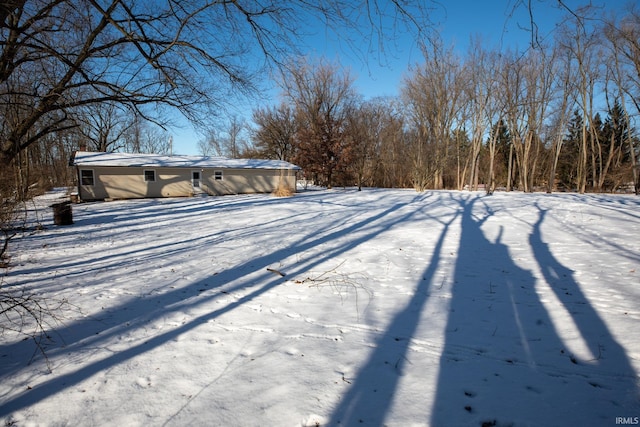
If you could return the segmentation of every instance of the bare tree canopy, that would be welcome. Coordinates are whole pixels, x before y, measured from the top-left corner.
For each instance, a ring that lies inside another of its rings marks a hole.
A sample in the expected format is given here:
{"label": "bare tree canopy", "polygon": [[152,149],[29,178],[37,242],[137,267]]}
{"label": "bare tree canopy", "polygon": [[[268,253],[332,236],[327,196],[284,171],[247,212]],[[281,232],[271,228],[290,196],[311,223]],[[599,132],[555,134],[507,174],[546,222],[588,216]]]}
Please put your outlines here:
{"label": "bare tree canopy", "polygon": [[283,76],[282,84],[284,92],[295,106],[299,126],[296,138],[298,140],[295,161],[313,175],[321,178],[324,185],[331,187],[336,174],[340,173],[350,161],[345,132],[347,117],[356,98],[356,94],[353,88],[353,81],[348,72],[340,70],[339,66],[325,62],[312,63],[301,61],[290,66],[288,75]]}
{"label": "bare tree canopy", "polygon": [[[420,2],[398,0],[388,3],[376,0],[353,2],[344,0],[296,1],[264,0],[259,1],[157,0],[138,2],[131,0],[16,0],[4,3],[0,9],[0,110],[0,163],[7,164],[22,150],[46,134],[74,126],[74,109],[86,105],[106,102],[123,104],[142,117],[162,124],[159,106],[176,108],[192,120],[197,120],[240,94],[249,94],[255,90],[256,74],[265,67],[284,64],[291,53],[296,52],[309,22],[320,22],[333,31],[348,28],[351,36],[346,42],[361,45],[362,40],[379,45],[401,25],[419,32],[426,24],[420,20],[427,15]],[[392,18],[393,28],[385,27],[388,18]]]}

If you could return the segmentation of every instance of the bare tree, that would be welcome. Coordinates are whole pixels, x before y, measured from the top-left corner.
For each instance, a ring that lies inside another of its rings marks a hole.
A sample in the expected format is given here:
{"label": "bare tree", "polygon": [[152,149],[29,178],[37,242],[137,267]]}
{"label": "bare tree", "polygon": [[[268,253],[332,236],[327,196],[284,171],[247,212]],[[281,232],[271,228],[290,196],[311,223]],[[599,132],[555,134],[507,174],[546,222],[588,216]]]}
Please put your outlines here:
{"label": "bare tree", "polygon": [[527,113],[527,133],[522,150],[516,150],[519,158],[524,191],[533,191],[536,185],[544,175],[539,173],[543,165],[542,157],[547,139],[548,121],[553,93],[554,73],[554,58],[552,53],[550,54],[547,47],[542,47],[531,54],[525,76],[527,99],[526,107]]}
{"label": "bare tree", "polygon": [[75,116],[78,123],[78,129],[84,140],[80,143],[91,151],[104,152],[115,152],[125,147],[125,137],[136,122],[130,118],[130,112],[121,105],[107,102],[96,104],[90,104],[79,109]]}
{"label": "bare tree", "polygon": [[155,124],[141,120],[135,115],[132,124],[128,128],[127,132],[123,135],[124,143],[124,151],[134,153],[145,153],[171,155],[172,147],[172,139],[168,132]]}
{"label": "bare tree", "polygon": [[314,176],[314,181],[319,181],[330,188],[334,183],[335,175],[346,171],[349,164],[349,149],[345,135],[346,121],[355,97],[353,81],[348,72],[342,70],[336,65],[322,61],[314,64],[303,59],[290,66],[288,72],[283,76],[282,85],[285,95],[295,106],[298,125],[296,136],[296,163]]}
{"label": "bare tree", "polygon": [[488,66],[484,70],[485,73],[483,82],[487,90],[490,95],[485,106],[484,113],[486,122],[491,127],[487,144],[489,160],[488,171],[488,181],[486,185],[486,190],[487,194],[492,194],[496,187],[496,157],[498,149],[498,143],[501,133],[501,128],[504,122],[504,99],[502,95],[502,89],[499,83],[500,68],[503,62],[497,52],[489,52],[486,64]]}
{"label": "bare tree", "polygon": [[373,43],[381,43],[394,36],[389,27],[380,23],[388,16],[399,27],[419,32],[429,24],[425,5],[405,0],[396,0],[390,9],[376,0],[353,2],[342,0],[320,0],[316,2],[267,0],[210,2],[205,0],[136,2],[131,0],[38,0],[26,1],[13,0],[0,7],[0,109],[12,108],[16,110],[10,119],[3,111],[0,129],[0,164],[7,165],[24,149],[45,135],[75,125],[68,120],[73,109],[86,105],[107,102],[124,104],[145,118],[164,124],[162,117],[153,113],[157,104],[177,108],[194,122],[210,115],[238,95],[253,93],[256,81],[253,76],[265,65],[282,65],[300,45],[306,22],[319,20],[337,31],[349,29],[359,32]]}
{"label": "bare tree", "polygon": [[464,79],[461,72],[461,60],[453,54],[453,49],[446,49],[439,40],[424,51],[425,63],[413,69],[404,83],[402,90],[403,98],[409,107],[411,120],[418,132],[412,152],[414,181],[414,187],[421,191],[427,188],[444,189],[444,176],[450,154],[450,144],[453,127],[461,108],[462,83]]}
{"label": "bare tree", "polygon": [[575,96],[573,88],[571,68],[571,55],[569,51],[559,49],[557,45],[554,50],[554,58],[553,62],[554,70],[554,86],[555,108],[550,127],[551,127],[550,136],[552,141],[549,159],[550,163],[549,168],[549,175],[547,185],[547,193],[551,193],[555,187],[558,165],[563,146],[565,139],[565,135],[571,116],[571,101]]}
{"label": "bare tree", "polygon": [[248,140],[246,136],[248,129],[245,119],[241,118],[236,115],[232,115],[229,120],[226,130],[226,136],[223,140],[223,145],[227,156],[233,158],[239,158],[242,152],[246,151],[249,146]]}
{"label": "bare tree", "polygon": [[383,123],[379,141],[375,151],[377,157],[376,170],[374,177],[374,185],[384,187],[408,187],[412,185],[411,175],[410,158],[409,154],[407,132],[405,128],[406,118],[404,113],[401,108],[402,102],[398,99],[386,98],[380,100],[380,105],[384,105],[381,119]]}
{"label": "bare tree", "polygon": [[[530,50],[524,55],[511,52],[508,61],[503,68],[500,78],[503,88],[505,115],[505,119],[512,138],[512,151],[509,155],[507,190],[511,189],[513,184],[514,172],[517,172],[518,183],[520,188],[527,193],[533,190],[540,155],[542,148],[542,138],[543,128],[550,101],[550,73],[546,68],[547,64],[544,50]],[[514,160],[518,170],[514,170]]]}
{"label": "bare tree", "polygon": [[567,50],[571,60],[573,77],[576,93],[576,102],[584,118],[582,126],[580,154],[577,171],[578,190],[581,194],[585,192],[589,173],[589,153],[592,152],[591,159],[592,185],[595,184],[596,159],[593,148],[594,142],[597,138],[597,133],[593,121],[595,115],[594,96],[600,75],[600,62],[598,57],[599,53],[597,49],[599,42],[597,35],[593,28],[587,26],[584,13],[572,15],[560,28],[561,34],[557,41],[563,49]]}
{"label": "bare tree", "polygon": [[255,147],[264,157],[288,161],[292,161],[294,154],[294,138],[297,130],[297,126],[294,109],[282,102],[279,106],[268,108],[258,109],[253,112],[253,120],[257,127],[253,132],[253,138]]}
{"label": "bare tree", "polygon": [[506,190],[511,191],[513,187],[514,175],[514,142],[517,138],[516,135],[520,132],[519,128],[519,124],[522,120],[523,112],[522,106],[523,104],[521,90],[522,81],[521,72],[518,66],[517,58],[511,53],[508,55],[503,55],[503,61],[501,61],[499,71],[499,81],[504,108],[504,121],[509,131],[510,137],[508,153],[504,153],[507,158]]}
{"label": "bare tree", "polygon": [[232,115],[228,118],[228,122],[222,122],[210,125],[208,130],[204,139],[198,142],[198,147],[201,154],[205,156],[220,156],[232,158],[239,158],[249,147],[248,136],[248,126],[245,120],[236,115]]}
{"label": "bare tree", "polygon": [[[627,128],[631,128],[631,115],[628,108],[635,106],[635,110],[640,114],[640,11],[636,8],[631,8],[628,15],[618,21],[611,17],[604,23],[604,35],[611,48],[610,56],[607,62],[609,73],[616,89],[624,115]],[[629,132],[626,139],[626,149],[629,154],[631,171],[635,194],[640,194],[640,169],[636,152],[640,152],[639,142],[633,138]]]}
{"label": "bare tree", "polygon": [[355,174],[358,190],[361,190],[367,180],[371,186],[376,170],[376,155],[381,145],[385,127],[388,123],[385,119],[386,109],[381,100],[375,100],[373,101],[365,102],[354,104],[352,109],[347,113],[346,135],[351,153],[351,167]]}
{"label": "bare tree", "polygon": [[198,141],[198,149],[199,153],[203,156],[223,156],[223,151],[221,137],[218,131],[214,129],[210,129],[204,138]]}
{"label": "bare tree", "polygon": [[[464,104],[467,108],[468,126],[471,131],[471,146],[469,152],[470,156],[465,164],[469,165],[470,169],[468,185],[469,189],[477,190],[480,171],[480,153],[484,139],[490,129],[491,121],[495,120],[494,113],[498,97],[494,77],[493,69],[498,58],[483,48],[480,40],[476,40],[470,47],[465,64],[465,72],[467,76],[467,83],[464,87]],[[495,143],[489,155],[492,162],[495,156]],[[458,188],[461,188],[464,181],[464,172],[458,181]],[[491,187],[492,182],[488,182],[486,186]],[[489,167],[492,171],[493,165]]]}

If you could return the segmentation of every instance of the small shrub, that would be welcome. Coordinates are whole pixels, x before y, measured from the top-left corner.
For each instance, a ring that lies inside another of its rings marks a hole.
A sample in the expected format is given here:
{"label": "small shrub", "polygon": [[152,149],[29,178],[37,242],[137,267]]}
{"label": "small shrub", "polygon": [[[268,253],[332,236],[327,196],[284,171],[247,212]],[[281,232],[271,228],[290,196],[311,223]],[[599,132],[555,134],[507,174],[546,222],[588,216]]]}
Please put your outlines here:
{"label": "small shrub", "polygon": [[285,183],[281,181],[278,186],[272,193],[275,197],[291,197],[294,193],[293,189],[292,189],[287,185]]}

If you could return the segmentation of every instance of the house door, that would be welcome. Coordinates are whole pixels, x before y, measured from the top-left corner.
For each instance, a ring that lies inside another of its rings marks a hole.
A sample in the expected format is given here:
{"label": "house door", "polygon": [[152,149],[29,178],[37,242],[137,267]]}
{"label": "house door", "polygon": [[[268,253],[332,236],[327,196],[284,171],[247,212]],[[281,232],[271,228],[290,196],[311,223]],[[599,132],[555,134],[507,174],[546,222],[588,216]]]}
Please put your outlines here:
{"label": "house door", "polygon": [[192,171],[192,182],[193,188],[198,189],[200,188],[200,179],[201,179],[200,175],[200,171]]}

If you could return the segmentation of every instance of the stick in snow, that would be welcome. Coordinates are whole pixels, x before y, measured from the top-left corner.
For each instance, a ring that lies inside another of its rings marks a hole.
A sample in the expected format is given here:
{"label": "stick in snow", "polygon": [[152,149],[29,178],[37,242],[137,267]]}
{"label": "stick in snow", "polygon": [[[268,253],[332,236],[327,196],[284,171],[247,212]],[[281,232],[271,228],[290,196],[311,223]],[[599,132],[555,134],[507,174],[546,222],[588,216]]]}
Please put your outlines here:
{"label": "stick in snow", "polygon": [[286,274],[281,272],[281,271],[269,268],[267,268],[267,271],[271,272],[282,277],[286,276],[284,275]]}

